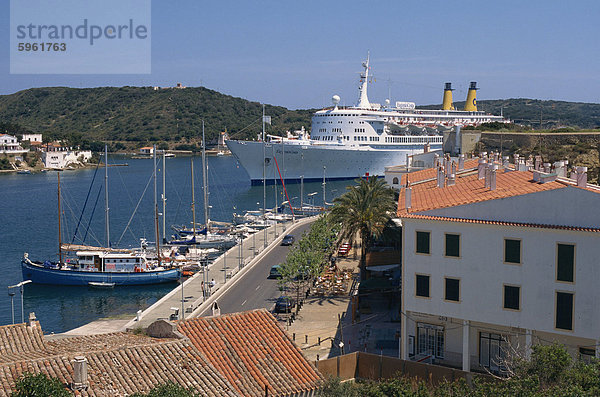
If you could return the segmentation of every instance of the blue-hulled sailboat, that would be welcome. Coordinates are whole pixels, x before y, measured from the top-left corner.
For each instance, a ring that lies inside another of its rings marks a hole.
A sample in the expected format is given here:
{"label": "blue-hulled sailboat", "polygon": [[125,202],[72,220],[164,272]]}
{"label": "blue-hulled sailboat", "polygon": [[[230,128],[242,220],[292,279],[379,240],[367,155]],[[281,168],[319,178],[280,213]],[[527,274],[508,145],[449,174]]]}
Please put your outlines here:
{"label": "blue-hulled sailboat", "polygon": [[[158,243],[158,225],[157,229],[157,236],[156,259],[149,259],[144,246],[140,250],[126,249],[120,249],[74,245],[63,245],[61,240],[60,173],[58,173],[58,210],[59,258],[58,262],[44,261],[32,261],[26,252],[21,262],[23,278],[39,284],[91,286],[117,286],[155,284],[178,281],[182,272],[177,268],[167,268],[162,265]],[[106,223],[107,245],[110,240],[108,222],[108,204],[106,204]],[[63,251],[75,252],[75,255],[63,261]],[[107,183],[108,173],[106,167],[105,172],[105,184]],[[155,211],[157,217],[158,210],[155,202]],[[107,151],[105,147],[106,165],[107,165]]]}

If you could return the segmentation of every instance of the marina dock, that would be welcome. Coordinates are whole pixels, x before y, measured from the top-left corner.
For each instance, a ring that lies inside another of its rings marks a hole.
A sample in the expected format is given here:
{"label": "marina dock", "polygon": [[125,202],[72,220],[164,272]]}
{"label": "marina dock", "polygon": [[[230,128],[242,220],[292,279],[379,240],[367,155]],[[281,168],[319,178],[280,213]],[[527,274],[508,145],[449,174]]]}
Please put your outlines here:
{"label": "marina dock", "polygon": [[[185,318],[196,316],[211,307],[218,295],[235,284],[242,276],[249,269],[274,247],[278,245],[285,234],[290,233],[298,227],[314,220],[313,217],[299,220],[294,223],[288,222],[269,227],[245,238],[242,243],[233,247],[216,259],[213,263],[209,264],[207,272],[199,271],[183,283],[183,309]],[[113,320],[108,319],[95,321],[64,333],[70,335],[78,335],[122,331],[129,329],[145,328],[157,319],[178,320],[182,310],[182,290],[181,285],[177,285],[172,291],[143,311],[139,312],[135,318],[125,321],[121,318]],[[209,287],[212,279],[215,283],[214,287]]]}

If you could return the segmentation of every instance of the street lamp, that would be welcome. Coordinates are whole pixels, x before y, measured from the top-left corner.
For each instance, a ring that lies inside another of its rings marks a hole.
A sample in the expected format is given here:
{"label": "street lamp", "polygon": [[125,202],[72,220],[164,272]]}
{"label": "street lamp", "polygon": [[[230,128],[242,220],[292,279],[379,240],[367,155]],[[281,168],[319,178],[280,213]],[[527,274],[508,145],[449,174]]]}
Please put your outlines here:
{"label": "street lamp", "polygon": [[8,292],[8,296],[9,295],[11,299],[11,303],[12,319],[12,323],[14,326],[15,321],[14,316],[14,300],[15,292],[12,292],[9,288]]}
{"label": "street lamp", "polygon": [[[24,307],[23,298],[24,290],[23,286],[27,284],[33,282],[30,280],[26,280],[12,286],[8,286],[8,289],[16,288],[20,288],[21,302],[21,311],[22,323],[24,323]],[[14,322],[14,309],[13,311],[13,324]]]}

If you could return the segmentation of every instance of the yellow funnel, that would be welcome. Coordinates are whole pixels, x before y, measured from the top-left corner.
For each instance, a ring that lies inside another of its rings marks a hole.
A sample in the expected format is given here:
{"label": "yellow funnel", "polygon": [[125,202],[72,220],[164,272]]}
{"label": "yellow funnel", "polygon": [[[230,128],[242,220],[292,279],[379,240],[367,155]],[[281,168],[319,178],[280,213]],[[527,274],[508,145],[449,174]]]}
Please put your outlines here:
{"label": "yellow funnel", "polygon": [[444,91],[443,98],[442,110],[454,110],[453,103],[452,93],[453,89],[451,87],[451,83],[445,83],[445,87]]}
{"label": "yellow funnel", "polygon": [[476,86],[476,82],[470,82],[470,85],[466,101],[464,110],[467,111],[477,111],[476,94],[476,92],[478,88]]}

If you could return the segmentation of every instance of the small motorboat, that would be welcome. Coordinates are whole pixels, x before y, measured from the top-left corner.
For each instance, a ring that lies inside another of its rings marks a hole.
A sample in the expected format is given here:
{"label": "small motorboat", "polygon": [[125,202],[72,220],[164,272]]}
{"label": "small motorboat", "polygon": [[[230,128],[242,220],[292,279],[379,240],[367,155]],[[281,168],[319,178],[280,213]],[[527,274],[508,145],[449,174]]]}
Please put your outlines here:
{"label": "small motorboat", "polygon": [[115,284],[114,282],[88,282],[88,286],[93,287],[91,288],[107,289],[114,288]]}

